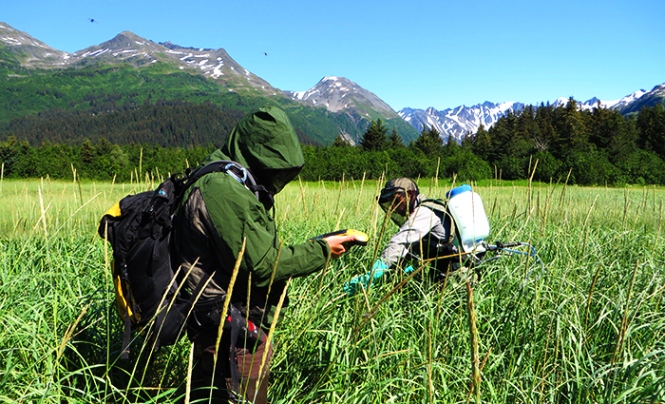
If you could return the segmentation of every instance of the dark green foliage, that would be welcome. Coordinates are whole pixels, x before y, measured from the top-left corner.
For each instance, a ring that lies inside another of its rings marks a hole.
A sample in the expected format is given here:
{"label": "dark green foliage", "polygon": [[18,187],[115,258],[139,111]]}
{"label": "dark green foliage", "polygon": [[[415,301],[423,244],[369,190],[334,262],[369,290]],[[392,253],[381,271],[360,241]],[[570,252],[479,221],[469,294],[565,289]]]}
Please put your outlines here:
{"label": "dark green foliage", "polygon": [[665,184],[665,161],[654,153],[643,150],[637,150],[623,160],[617,163],[617,167],[623,174],[626,182],[640,184]]}
{"label": "dark green foliage", "polygon": [[176,147],[167,148],[156,146],[131,144],[125,145],[114,144],[103,138],[96,143],[86,140],[80,145],[64,145],[44,143],[38,148],[30,146],[26,141],[20,142],[13,137],[0,144],[0,158],[4,166],[4,176],[12,178],[37,178],[41,177],[62,178],[72,178],[76,171],[77,178],[110,180],[114,178],[118,181],[128,182],[138,176],[143,179],[147,172],[151,176],[164,176],[170,173],[183,172],[188,166],[196,166],[213,150],[213,146],[204,147],[200,146],[186,148]]}
{"label": "dark green foliage", "polygon": [[[322,108],[310,108],[282,99],[275,99],[275,103],[289,112],[305,151],[306,163],[300,177],[305,180],[339,180],[343,178],[418,177],[457,177],[461,181],[474,181],[494,177],[509,180],[532,179],[584,185],[665,184],[665,106],[646,107],[638,114],[625,118],[617,111],[599,108],[588,111],[579,111],[572,98],[566,107],[528,106],[520,113],[509,113],[488,130],[481,126],[475,134],[468,134],[461,144],[450,138],[444,145],[437,130],[427,127],[406,147],[403,142],[404,137],[395,124],[391,131],[381,119],[369,122],[362,138],[348,116],[332,114]],[[86,95],[87,110],[70,105],[11,120],[0,133],[0,161],[4,166],[3,175],[7,177],[34,177],[71,178],[74,172],[81,178],[127,180],[148,175],[163,175],[184,170],[188,165],[193,166],[223,141],[236,122],[245,114],[245,108],[257,108],[259,99],[232,93],[218,94],[215,99],[220,103],[157,99],[139,101],[141,97],[96,91]],[[52,73],[56,77],[73,74],[79,80],[89,80],[84,68],[80,71]],[[336,125],[335,136],[319,131],[331,121]],[[46,89],[40,91],[56,100],[59,95]],[[347,138],[360,140],[359,148],[350,145]],[[130,76],[130,70],[111,73]]]}
{"label": "dark green foliage", "polygon": [[563,164],[547,151],[538,151],[533,156],[532,162],[539,162],[534,173],[533,180],[537,181],[546,182],[552,181],[553,182],[562,182],[566,179],[560,176],[563,174],[562,169]]}
{"label": "dark green foliage", "polygon": [[442,140],[439,133],[436,129],[432,128],[429,129],[425,126],[422,131],[420,136],[416,139],[412,146],[416,150],[420,152],[424,155],[431,158],[440,155],[443,149],[442,144]]}
{"label": "dark green foliage", "polygon": [[362,139],[359,145],[366,151],[381,151],[386,149],[388,145],[387,134],[387,129],[382,123],[381,119],[375,120],[377,121],[372,121],[367,131],[363,134]]}
{"label": "dark green foliage", "polygon": [[340,134],[335,140],[332,144],[333,147],[351,147],[351,144],[345,139],[343,135]]}
{"label": "dark green foliage", "polygon": [[609,162],[609,160],[605,154],[597,151],[584,151],[572,154],[566,162],[568,167],[572,168],[572,172],[569,183],[576,184],[594,184],[598,185],[609,184],[619,184],[625,182],[618,169]]}
{"label": "dark green foliage", "polygon": [[[308,144],[330,144],[341,131],[355,138],[370,124],[369,120],[344,113],[332,113],[323,108],[305,106],[278,94],[270,96],[248,90],[232,93],[223,83],[210,80],[201,75],[179,70],[176,66],[161,63],[139,68],[126,64],[104,65],[95,64],[76,68],[45,70],[26,69],[6,61],[0,67],[0,90],[0,141],[12,135],[37,147],[45,138],[53,142],[81,143],[85,137],[94,140],[104,137],[115,143],[146,143],[173,146],[203,145],[217,142],[242,115],[261,106],[276,105],[285,110],[291,119],[302,142]],[[404,139],[415,137],[416,130],[401,119],[389,119],[389,124],[397,129]],[[161,122],[143,122],[153,113],[152,120]]]}
{"label": "dark green foliage", "polygon": [[555,111],[558,115],[556,121],[556,128],[558,135],[555,143],[559,156],[563,158],[567,157],[576,152],[583,152],[589,149],[589,131],[583,113],[579,111],[575,100],[570,98],[566,106]]}
{"label": "dark green foliage", "polygon": [[388,139],[388,148],[391,149],[397,149],[402,148],[405,146],[403,141],[401,137],[400,137],[397,132],[394,128]]}
{"label": "dark green foliage", "polygon": [[442,165],[443,169],[440,176],[447,178],[452,178],[455,174],[459,180],[464,181],[476,181],[493,177],[492,176],[492,170],[488,163],[475,155],[469,151],[460,150],[453,155],[442,160]]}
{"label": "dark green foliage", "polygon": [[482,159],[487,160],[489,159],[492,148],[492,142],[490,137],[487,131],[485,130],[484,125],[480,125],[479,129],[475,134],[465,137],[465,138],[470,144],[471,149],[475,155]]}
{"label": "dark green foliage", "polygon": [[[575,100],[571,98],[566,106],[555,108],[549,105],[542,105],[536,109],[528,105],[520,114],[508,113],[487,131],[482,126],[470,139],[470,145],[462,144],[493,167],[498,178],[513,180],[528,178],[533,174],[533,179],[541,181],[565,181],[570,171],[569,183],[584,185],[597,185],[635,183],[663,183],[663,160],[665,154],[665,108],[661,105],[645,108],[636,116],[624,117],[617,111],[600,108],[584,111],[578,110]],[[534,173],[532,172],[537,160],[538,164]]]}
{"label": "dark green foliage", "polygon": [[652,151],[658,155],[661,159],[665,159],[665,105],[659,105],[649,108],[644,108],[639,114],[636,121],[640,134],[638,139],[638,143],[640,147],[648,151]]}
{"label": "dark green foliage", "polygon": [[115,112],[93,112],[54,110],[44,111],[35,116],[28,116],[12,120],[5,131],[5,137],[13,136],[19,139],[28,141],[32,145],[39,145],[46,141],[55,143],[80,144],[87,139],[94,141],[105,139],[114,144],[126,144],[137,143],[159,145],[163,147],[190,147],[196,145],[221,144],[236,122],[244,115],[243,111],[231,109],[222,109],[209,103],[196,104],[162,100],[154,104],[145,103],[139,106],[119,106],[112,100],[108,100],[108,109]]}

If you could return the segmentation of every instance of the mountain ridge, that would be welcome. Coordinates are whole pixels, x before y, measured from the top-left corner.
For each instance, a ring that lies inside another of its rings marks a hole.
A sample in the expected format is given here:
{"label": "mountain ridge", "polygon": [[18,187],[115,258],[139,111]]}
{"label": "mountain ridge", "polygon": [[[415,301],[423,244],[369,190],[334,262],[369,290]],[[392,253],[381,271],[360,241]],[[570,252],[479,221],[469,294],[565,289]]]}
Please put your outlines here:
{"label": "mountain ridge", "polygon": [[[468,107],[464,105],[453,108],[448,108],[440,111],[433,108],[422,109],[404,108],[399,111],[399,115],[417,129],[422,131],[425,126],[437,130],[445,143],[450,137],[459,143],[468,133],[475,133],[482,124],[486,130],[494,125],[499,119],[510,112],[517,113],[523,110],[526,104],[515,102],[494,103],[489,101]],[[650,106],[659,103],[665,103],[665,83],[654,86],[650,92],[640,89],[617,100],[603,101],[595,97],[583,102],[577,102],[577,107],[582,110],[590,110],[598,107],[616,110],[625,115],[637,112],[644,106]],[[567,105],[569,98],[561,97],[549,105],[560,107]]]}
{"label": "mountain ridge", "polygon": [[[23,68],[46,69],[64,69],[70,67],[86,67],[111,63],[124,63],[141,69],[160,62],[179,70],[200,75],[215,82],[224,87],[226,91],[250,94],[277,99],[285,98],[313,108],[324,108],[331,113],[344,115],[362,132],[372,120],[381,119],[398,128],[405,142],[415,139],[425,126],[438,130],[444,142],[451,138],[459,142],[469,133],[475,133],[481,124],[487,129],[508,112],[518,113],[526,105],[520,102],[504,102],[496,103],[488,101],[468,107],[463,105],[438,111],[432,107],[425,109],[404,108],[397,112],[373,93],[347,78],[335,76],[325,76],[309,90],[303,91],[280,90],[240,65],[222,48],[216,49],[186,47],[167,42],[158,43],[141,37],[130,31],[124,31],[107,41],[72,53],[57,50],[23,32],[16,30],[7,24],[0,21],[0,50],[11,55]],[[599,106],[618,110],[624,114],[636,112],[645,105],[651,105],[665,101],[665,83],[655,87],[652,91],[638,90],[618,100],[604,102],[595,98],[577,104],[582,110]],[[339,127],[339,132],[347,138],[353,138],[347,132],[349,127]],[[554,101],[555,106],[564,105],[569,101],[566,97]]]}
{"label": "mountain ridge", "polygon": [[[0,65],[10,69],[7,73],[8,82],[4,84],[5,101],[0,103],[11,110],[9,114],[0,114],[0,122],[7,122],[21,113],[31,115],[52,108],[84,108],[87,103],[99,103],[105,92],[118,93],[122,103],[134,104],[162,98],[198,102],[213,101],[222,103],[225,108],[235,108],[246,112],[260,105],[277,105],[288,110],[299,134],[323,144],[330,144],[341,134],[348,138],[359,138],[374,118],[382,119],[391,127],[397,128],[406,143],[419,135],[416,130],[401,119],[393,110],[391,114],[382,114],[372,110],[368,113],[351,108],[337,112],[296,101],[240,65],[222,48],[216,50],[201,48],[183,47],[169,42],[157,43],[138,36],[130,31],[124,31],[110,40],[73,53],[59,52],[57,62],[51,57],[55,50],[40,42],[35,48],[33,38],[3,23],[0,26]],[[43,79],[52,81],[47,88],[41,90]],[[28,105],[27,109],[13,108],[17,104]],[[167,82],[175,84],[175,88],[165,86]],[[224,94],[239,94],[235,99]],[[101,83],[104,87],[95,86],[95,81]],[[204,84],[201,79],[213,84]],[[33,53],[32,48],[41,50]]]}
{"label": "mountain ridge", "polygon": [[370,116],[372,111],[384,113],[391,117],[398,117],[398,114],[386,103],[373,93],[363,88],[356,83],[344,77],[332,76],[326,76],[319,81],[316,85],[308,90],[299,92],[289,91],[283,92],[293,99],[305,102],[315,106],[322,105],[332,112],[338,112],[354,107],[362,106],[372,108],[363,112]]}

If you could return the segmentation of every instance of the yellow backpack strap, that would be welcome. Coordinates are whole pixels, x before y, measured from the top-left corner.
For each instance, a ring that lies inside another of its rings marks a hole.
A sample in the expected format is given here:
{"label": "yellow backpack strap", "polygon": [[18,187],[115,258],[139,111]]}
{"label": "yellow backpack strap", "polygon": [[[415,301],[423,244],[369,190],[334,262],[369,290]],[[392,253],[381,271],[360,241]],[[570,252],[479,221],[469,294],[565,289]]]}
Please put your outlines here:
{"label": "yellow backpack strap", "polygon": [[128,284],[124,282],[120,274],[115,274],[113,279],[114,283],[116,305],[116,309],[123,322],[124,327],[121,359],[125,360],[129,359],[129,346],[131,339],[132,324],[139,324],[142,315],[134,310],[135,304]]}
{"label": "yellow backpack strap", "polygon": [[127,296],[127,294],[120,275],[115,275],[114,280],[115,291],[116,307],[118,314],[124,321],[127,317],[132,323],[137,324],[140,322],[140,313],[135,313],[133,309],[133,305],[131,301],[131,295]]}
{"label": "yellow backpack strap", "polygon": [[118,201],[107,210],[104,215],[108,215],[114,217],[118,217],[122,214],[120,206],[120,202]]}

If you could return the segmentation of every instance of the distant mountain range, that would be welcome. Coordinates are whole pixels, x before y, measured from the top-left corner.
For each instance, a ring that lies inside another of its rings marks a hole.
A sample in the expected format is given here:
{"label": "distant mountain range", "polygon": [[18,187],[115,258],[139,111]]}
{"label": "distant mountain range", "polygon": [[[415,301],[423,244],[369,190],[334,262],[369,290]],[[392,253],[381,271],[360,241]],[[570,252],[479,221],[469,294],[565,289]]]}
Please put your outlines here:
{"label": "distant mountain range", "polygon": [[[341,84],[354,90],[343,97],[346,104],[343,108],[325,107],[323,100],[317,106],[312,97],[302,100],[278,89],[241,66],[223,49],[207,49],[178,46],[169,42],[156,43],[126,31],[103,43],[72,53],[59,51],[21,31],[16,30],[5,23],[0,23],[0,68],[6,68],[8,81],[0,81],[0,129],[12,119],[50,109],[85,109],[87,104],[107,102],[109,95],[115,102],[139,104],[151,100],[162,99],[201,103],[210,102],[222,108],[229,108],[246,112],[260,105],[277,104],[288,112],[302,141],[330,145],[339,134],[352,141],[358,139],[373,120],[382,119],[388,129],[395,128],[406,144],[418,137],[419,133],[388,106],[372,94],[351,81],[339,78]],[[320,85],[324,87],[329,80],[323,79]],[[332,86],[341,91],[342,87]]]}
{"label": "distant mountain range", "polygon": [[179,69],[191,69],[208,78],[222,82],[231,91],[252,88],[266,95],[276,95],[282,92],[242,67],[229,56],[224,49],[185,48],[171,43],[156,43],[126,31],[119,34],[109,41],[72,53],[68,53],[56,50],[25,33],[14,29],[0,21],[0,41],[4,42],[5,48],[13,53],[23,67],[44,69],[85,66],[93,63],[98,64],[124,62],[139,68],[160,62],[175,66]]}
{"label": "distant mountain range", "polygon": [[[510,111],[516,113],[524,108],[525,104],[517,102],[494,103],[487,101],[473,106],[460,106],[440,111],[433,108],[424,109],[417,109],[405,108],[399,111],[399,115],[417,129],[421,131],[425,125],[429,128],[434,128],[441,133],[444,140],[451,137],[458,141],[464,138],[467,134],[476,132],[481,124],[487,129]],[[643,107],[665,102],[665,83],[655,87],[650,91],[640,90],[614,101],[602,101],[594,97],[584,102],[578,102],[578,107],[583,110],[589,110],[600,107],[617,110],[625,115],[639,111]],[[554,101],[551,105],[555,107],[565,106],[570,99],[561,97]]]}
{"label": "distant mountain range", "polygon": [[[425,125],[439,131],[444,141],[451,137],[459,141],[469,133],[474,133],[481,124],[488,128],[509,111],[520,112],[525,104],[518,102],[493,103],[488,101],[470,107],[460,106],[439,111],[433,108],[423,109],[405,108],[397,112],[375,95],[347,78],[328,76],[307,91],[282,91],[244,68],[231,58],[225,50],[184,47],[167,42],[156,43],[126,31],[103,43],[72,53],[57,50],[23,32],[16,30],[7,24],[0,22],[0,67],[10,68],[9,76],[20,77],[27,71],[38,70],[100,68],[116,64],[132,66],[140,71],[162,65],[163,73],[173,79],[176,71],[187,72],[188,76],[198,75],[213,83],[219,90],[201,89],[204,83],[190,84],[192,91],[202,94],[213,92],[235,93],[240,97],[251,98],[253,102],[238,100],[238,105],[256,104],[260,98],[268,98],[285,106],[291,114],[303,114],[293,121],[297,127],[301,121],[301,132],[314,132],[311,138],[328,145],[340,134],[353,142],[362,134],[372,120],[382,119],[388,128],[396,128],[406,143],[417,138]],[[665,103],[665,83],[649,91],[640,90],[616,101],[601,101],[595,98],[579,104],[582,109],[601,106],[618,110],[624,114],[635,112],[644,106]],[[325,108],[325,113],[315,112],[317,118],[313,124],[309,110],[318,111]],[[562,98],[555,101],[554,106],[565,105],[569,99]],[[132,94],[140,94],[144,87],[138,83]],[[23,113],[15,109],[16,104],[10,102],[13,115]],[[30,114],[37,112],[34,108],[23,112]],[[100,69],[100,75],[109,73]],[[295,103],[301,107],[291,106],[290,102]],[[0,117],[4,113],[0,104]],[[44,109],[49,105],[42,102]],[[91,94],[81,94],[82,98]]]}

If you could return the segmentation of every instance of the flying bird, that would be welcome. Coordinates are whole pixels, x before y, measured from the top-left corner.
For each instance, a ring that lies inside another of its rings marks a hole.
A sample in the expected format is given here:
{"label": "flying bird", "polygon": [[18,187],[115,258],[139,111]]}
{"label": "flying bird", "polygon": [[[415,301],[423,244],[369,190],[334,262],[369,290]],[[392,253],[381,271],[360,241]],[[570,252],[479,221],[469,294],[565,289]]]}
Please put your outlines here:
{"label": "flying bird", "polygon": [[91,23],[95,23],[97,21],[93,18],[89,18],[89,20]]}
{"label": "flying bird", "polygon": [[264,55],[267,56],[268,55],[267,52],[264,52]]}

